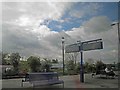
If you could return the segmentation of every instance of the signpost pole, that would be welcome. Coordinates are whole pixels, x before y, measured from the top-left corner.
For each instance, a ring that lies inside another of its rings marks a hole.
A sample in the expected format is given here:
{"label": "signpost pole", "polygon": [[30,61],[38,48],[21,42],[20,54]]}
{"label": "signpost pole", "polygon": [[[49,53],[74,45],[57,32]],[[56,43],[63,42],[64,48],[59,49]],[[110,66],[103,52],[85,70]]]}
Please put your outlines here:
{"label": "signpost pole", "polygon": [[81,64],[80,71],[80,82],[82,82],[83,84],[84,80],[84,76],[83,63],[83,53],[84,52],[80,51],[81,55],[81,62],[80,66]]}
{"label": "signpost pole", "polygon": [[81,58],[80,59],[80,82],[84,83],[84,74],[83,61],[83,43],[81,41],[77,41],[79,45],[79,49]]}
{"label": "signpost pole", "polygon": [[79,43],[68,45],[66,48],[66,53],[76,52],[80,52],[81,56],[81,57],[80,60],[81,58],[80,63],[80,82],[84,83],[84,73],[83,60],[83,51],[86,51],[99,49],[103,49],[103,46],[102,39],[95,39],[97,40],[84,41],[86,42],[76,41]]}

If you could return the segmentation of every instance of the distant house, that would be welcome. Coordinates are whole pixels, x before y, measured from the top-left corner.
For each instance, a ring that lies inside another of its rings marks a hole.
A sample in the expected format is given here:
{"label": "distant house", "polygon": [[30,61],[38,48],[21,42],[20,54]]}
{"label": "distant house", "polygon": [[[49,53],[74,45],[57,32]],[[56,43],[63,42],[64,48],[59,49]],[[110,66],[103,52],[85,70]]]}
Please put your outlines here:
{"label": "distant house", "polygon": [[51,69],[58,69],[63,68],[63,65],[58,63],[54,63],[56,64],[52,64]]}
{"label": "distant house", "polygon": [[117,64],[106,64],[106,65],[111,67],[115,70],[118,70],[119,65]]}
{"label": "distant house", "polygon": [[7,72],[6,71],[13,69],[13,66],[11,65],[0,65],[1,70],[1,74],[2,72],[3,74]]}

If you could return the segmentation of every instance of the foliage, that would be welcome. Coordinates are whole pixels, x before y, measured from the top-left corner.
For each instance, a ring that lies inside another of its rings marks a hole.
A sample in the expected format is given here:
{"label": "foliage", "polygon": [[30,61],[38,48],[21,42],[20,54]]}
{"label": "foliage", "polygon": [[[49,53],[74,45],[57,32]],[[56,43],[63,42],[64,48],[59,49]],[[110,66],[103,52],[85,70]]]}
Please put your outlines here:
{"label": "foliage", "polygon": [[2,56],[1,60],[2,58],[2,65],[11,65],[10,60],[9,61],[10,57],[8,53],[4,53],[2,52],[1,56],[2,54],[1,58]]}
{"label": "foliage", "polygon": [[66,53],[66,61],[67,59],[66,65],[67,73],[70,74],[74,74],[79,73],[80,67],[80,66],[81,65],[77,64],[76,60],[77,62],[77,57],[79,53]]}
{"label": "foliage", "polygon": [[75,74],[75,65],[73,60],[71,60],[67,62],[66,66],[68,74]]}
{"label": "foliage", "polygon": [[66,66],[67,70],[74,70],[75,68],[74,62],[75,61],[71,60],[67,62]]}
{"label": "foliage", "polygon": [[30,68],[27,61],[20,61],[19,70],[20,68],[20,73],[25,73],[29,72],[29,68]]}
{"label": "foliage", "polygon": [[51,61],[46,58],[43,59],[46,60],[42,63],[41,68],[43,72],[50,72],[51,65]]}
{"label": "foliage", "polygon": [[58,63],[58,59],[52,59],[52,63]]}
{"label": "foliage", "polygon": [[19,71],[19,65],[20,57],[19,53],[13,53],[10,55],[10,59],[12,66],[13,64],[14,70],[17,74]]}
{"label": "foliage", "polygon": [[80,62],[78,62],[75,67],[75,69],[76,73],[80,73]]}
{"label": "foliage", "polygon": [[66,53],[66,60],[70,60],[69,61],[73,60],[73,61],[76,66],[77,57],[79,53]]}
{"label": "foliage", "polygon": [[5,58],[6,58],[7,53],[2,53],[2,65],[6,65],[7,63]]}
{"label": "foliage", "polygon": [[40,71],[40,67],[41,63],[40,62],[40,58],[33,56],[31,56],[27,59],[28,63],[28,64],[31,70],[31,72],[39,72]]}
{"label": "foliage", "polygon": [[104,70],[106,66],[102,61],[97,61],[96,64],[96,69],[97,71],[102,70]]}
{"label": "foliage", "polygon": [[84,67],[84,72],[88,73],[93,72],[95,72],[96,68],[95,65],[87,62],[85,62]]}

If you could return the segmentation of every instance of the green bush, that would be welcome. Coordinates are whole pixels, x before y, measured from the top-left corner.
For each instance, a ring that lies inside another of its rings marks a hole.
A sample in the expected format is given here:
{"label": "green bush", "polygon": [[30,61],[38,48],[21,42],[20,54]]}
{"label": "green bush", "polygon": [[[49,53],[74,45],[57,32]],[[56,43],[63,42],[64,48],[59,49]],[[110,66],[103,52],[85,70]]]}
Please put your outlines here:
{"label": "green bush", "polygon": [[28,64],[31,70],[31,72],[39,72],[40,70],[41,62],[40,64],[40,59],[39,58],[34,56],[31,56],[27,59],[28,63]]}

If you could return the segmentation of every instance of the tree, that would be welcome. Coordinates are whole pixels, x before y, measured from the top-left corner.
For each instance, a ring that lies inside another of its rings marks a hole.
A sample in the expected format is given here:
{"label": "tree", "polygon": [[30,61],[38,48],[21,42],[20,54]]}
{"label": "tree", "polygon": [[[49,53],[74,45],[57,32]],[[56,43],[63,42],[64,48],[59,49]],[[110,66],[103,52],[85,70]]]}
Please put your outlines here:
{"label": "tree", "polygon": [[27,59],[28,63],[28,64],[31,70],[31,72],[39,72],[40,71],[40,67],[41,63],[40,62],[40,58],[33,56],[31,56]]}
{"label": "tree", "polygon": [[80,62],[78,62],[77,64],[76,62],[75,69],[76,73],[80,73]]}
{"label": "tree", "polygon": [[58,63],[58,59],[52,59],[52,63]]}
{"label": "tree", "polygon": [[19,71],[19,65],[20,57],[19,53],[12,53],[10,56],[10,60],[12,65],[13,65],[15,73],[18,73]]}
{"label": "tree", "polygon": [[50,72],[50,69],[52,65],[51,66],[51,61],[46,58],[44,58],[44,63],[42,63],[42,70],[45,70],[45,72]]}
{"label": "tree", "polygon": [[89,59],[87,60],[89,61],[85,62],[84,67],[84,71],[87,72],[95,72],[95,66],[93,62],[93,59]]}
{"label": "tree", "polygon": [[89,64],[93,64],[94,63],[94,59],[90,58],[88,58],[87,61]]}
{"label": "tree", "polygon": [[6,65],[7,63],[5,58],[6,58],[7,53],[2,53],[2,65]]}
{"label": "tree", "polygon": [[80,54],[78,53],[66,53],[66,60],[73,60],[75,65],[76,65],[77,61],[77,56]]}
{"label": "tree", "polygon": [[74,74],[75,72],[75,65],[73,60],[71,60],[67,62],[66,67],[69,75],[70,74]]}
{"label": "tree", "polygon": [[74,52],[74,56],[75,66],[77,62],[77,57],[79,54],[77,51],[75,54]]}
{"label": "tree", "polygon": [[96,64],[96,70],[99,71],[105,69],[106,65],[101,61],[97,61]]}
{"label": "tree", "polygon": [[84,66],[84,70],[85,72],[89,72],[89,63],[87,62],[85,62]]}

